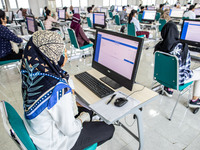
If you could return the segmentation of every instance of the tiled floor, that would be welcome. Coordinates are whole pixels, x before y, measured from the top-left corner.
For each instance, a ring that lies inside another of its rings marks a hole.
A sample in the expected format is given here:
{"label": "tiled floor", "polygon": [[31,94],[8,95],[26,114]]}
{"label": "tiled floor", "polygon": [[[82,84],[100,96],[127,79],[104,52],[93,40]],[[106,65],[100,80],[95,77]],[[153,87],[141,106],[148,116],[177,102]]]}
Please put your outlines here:
{"label": "tiled floor", "polygon": [[[177,94],[175,91],[173,98],[170,99],[165,96],[164,95],[163,100],[160,95],[156,100],[145,106],[143,110],[143,117],[144,139],[144,150],[200,150],[200,112],[194,116],[190,109],[186,109],[186,104],[188,95],[186,94],[182,97],[180,102],[177,107],[172,121],[171,122],[167,119],[169,116],[175,103],[175,99],[177,98]],[[20,76],[17,69],[13,68],[14,69],[2,70],[0,72],[0,99],[8,101],[18,112],[23,117],[23,104],[21,94],[21,81]],[[113,138],[97,149],[100,150],[134,150],[138,149],[138,142],[134,139],[126,132],[120,127],[116,127],[115,133]],[[146,86],[147,87],[151,87],[152,80],[153,76],[153,48],[148,50],[143,50],[143,51],[137,76],[137,82]],[[67,63],[64,70],[68,71],[70,75],[76,74],[80,72],[85,71],[91,68],[91,57],[87,57],[86,59],[77,60],[73,60],[71,63]],[[14,143],[9,137],[5,131],[3,125],[1,117],[0,118],[0,150],[14,150],[18,149]],[[200,66],[200,63],[197,61],[192,61],[192,68],[196,68]],[[127,127],[137,134],[137,127],[136,123],[131,127]],[[132,124],[133,120],[130,114],[126,119],[128,124]],[[122,119],[121,122],[125,123],[124,119]]]}

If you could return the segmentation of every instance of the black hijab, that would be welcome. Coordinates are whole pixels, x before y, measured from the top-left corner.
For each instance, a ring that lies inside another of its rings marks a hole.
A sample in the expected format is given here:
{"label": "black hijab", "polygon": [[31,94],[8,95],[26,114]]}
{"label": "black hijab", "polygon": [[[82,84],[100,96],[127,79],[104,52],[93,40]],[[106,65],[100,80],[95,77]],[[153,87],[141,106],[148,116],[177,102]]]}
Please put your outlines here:
{"label": "black hijab", "polygon": [[[165,24],[161,32],[161,35],[163,39],[163,41],[159,42],[155,47],[155,51],[153,52],[160,51],[168,53],[172,52],[179,42],[180,43],[181,43],[179,39],[179,32],[177,27],[175,23],[171,21],[169,21],[169,22]],[[180,54],[182,59],[182,63],[185,64],[186,62],[188,50],[188,45],[186,43],[182,43],[183,45],[183,46],[182,50]]]}

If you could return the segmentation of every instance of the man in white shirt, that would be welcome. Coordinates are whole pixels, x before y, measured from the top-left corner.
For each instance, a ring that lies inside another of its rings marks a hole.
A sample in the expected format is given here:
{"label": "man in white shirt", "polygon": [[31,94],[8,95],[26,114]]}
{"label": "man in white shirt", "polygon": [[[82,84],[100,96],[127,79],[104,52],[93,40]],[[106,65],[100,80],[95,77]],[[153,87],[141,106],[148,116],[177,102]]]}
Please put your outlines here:
{"label": "man in white shirt", "polygon": [[192,5],[189,7],[189,11],[184,14],[184,17],[189,17],[189,19],[196,19],[196,14],[194,13],[195,7],[196,6]]}

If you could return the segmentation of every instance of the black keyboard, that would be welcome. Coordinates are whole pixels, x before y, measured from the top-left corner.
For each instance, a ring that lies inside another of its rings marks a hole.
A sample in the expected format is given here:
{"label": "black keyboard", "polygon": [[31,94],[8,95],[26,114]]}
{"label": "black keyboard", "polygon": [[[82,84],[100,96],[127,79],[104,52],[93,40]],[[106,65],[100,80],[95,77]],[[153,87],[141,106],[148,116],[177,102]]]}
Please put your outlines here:
{"label": "black keyboard", "polygon": [[74,76],[89,89],[95,94],[99,97],[102,98],[107,96],[115,92],[113,90],[102,83],[94,77],[86,72],[81,73]]}
{"label": "black keyboard", "polygon": [[196,52],[200,52],[200,48],[196,47],[189,47],[189,50],[192,51]]}

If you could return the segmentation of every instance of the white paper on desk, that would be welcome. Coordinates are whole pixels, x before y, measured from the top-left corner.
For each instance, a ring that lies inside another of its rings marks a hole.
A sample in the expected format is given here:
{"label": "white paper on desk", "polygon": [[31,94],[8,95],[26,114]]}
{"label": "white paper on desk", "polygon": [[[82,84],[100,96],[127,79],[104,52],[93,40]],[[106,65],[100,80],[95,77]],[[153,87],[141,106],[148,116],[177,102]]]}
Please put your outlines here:
{"label": "white paper on desk", "polygon": [[110,104],[107,105],[107,103],[111,97],[112,96],[108,96],[95,103],[90,105],[89,107],[93,109],[98,114],[106,120],[112,123],[120,118],[130,111],[131,109],[135,107],[141,103],[139,100],[134,99],[130,97],[129,96],[128,101],[124,106],[120,107],[116,107],[114,104],[115,100],[120,97],[126,97],[128,96],[121,92],[115,92],[116,96],[115,97]]}

